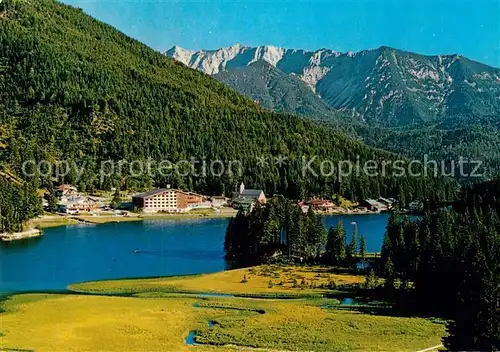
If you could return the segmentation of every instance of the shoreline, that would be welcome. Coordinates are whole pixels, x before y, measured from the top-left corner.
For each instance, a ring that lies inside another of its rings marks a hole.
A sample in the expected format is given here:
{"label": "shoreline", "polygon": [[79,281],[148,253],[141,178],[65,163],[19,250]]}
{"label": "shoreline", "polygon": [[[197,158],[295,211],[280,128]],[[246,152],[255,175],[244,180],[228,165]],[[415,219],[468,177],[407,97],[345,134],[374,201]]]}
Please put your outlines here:
{"label": "shoreline", "polygon": [[[64,215],[46,214],[38,218],[30,220],[30,226],[37,229],[43,229],[63,226],[74,225],[81,223],[94,224],[98,225],[100,224],[130,222],[137,222],[147,220],[187,220],[210,219],[230,219],[236,215],[238,211],[233,210],[219,213],[191,213],[169,214],[154,213],[146,214],[128,213],[128,215],[92,215],[88,214],[76,215]],[[316,212],[317,215],[324,216],[340,216],[363,215],[380,215],[385,213],[383,212],[360,211],[362,212],[349,211],[345,212],[337,212],[333,213],[321,212]]]}
{"label": "shoreline", "polygon": [[43,229],[71,225],[75,225],[80,223],[95,224],[117,223],[124,222],[137,222],[147,220],[185,220],[208,219],[229,219],[236,215],[236,212],[206,214],[193,213],[181,214],[142,214],[130,213],[126,216],[120,215],[98,215],[96,216],[87,214],[81,215],[61,215],[47,214],[35,219],[30,220],[30,226],[39,229]]}
{"label": "shoreline", "polygon": [[39,229],[33,228],[20,232],[10,233],[6,233],[0,234],[0,240],[4,242],[7,242],[23,240],[32,238],[36,238],[42,236],[42,231]]}

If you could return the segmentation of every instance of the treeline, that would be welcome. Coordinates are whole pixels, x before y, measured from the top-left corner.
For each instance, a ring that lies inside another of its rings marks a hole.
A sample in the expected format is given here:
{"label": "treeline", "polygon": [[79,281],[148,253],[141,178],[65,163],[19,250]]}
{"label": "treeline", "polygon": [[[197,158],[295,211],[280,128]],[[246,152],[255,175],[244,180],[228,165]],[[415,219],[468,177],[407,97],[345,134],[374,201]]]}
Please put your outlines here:
{"label": "treeline", "polygon": [[[81,191],[117,188],[136,190],[167,185],[208,194],[230,194],[242,180],[252,188],[260,188],[270,195],[279,193],[293,199],[303,199],[313,195],[330,197],[334,192],[352,200],[381,196],[397,198],[404,204],[416,199],[424,200],[431,197],[446,199],[452,198],[457,186],[441,178],[396,176],[394,167],[381,165],[384,161],[395,162],[398,156],[365,145],[341,132],[320,126],[292,115],[275,114],[261,108],[214,79],[183,66],[76,9],[50,0],[24,2],[3,0],[0,18],[0,139],[0,162],[23,178],[22,164],[28,160],[57,162],[63,160],[84,169],[80,175],[75,168],[56,182],[76,184]],[[174,162],[192,159],[203,161],[221,160],[227,168],[229,161],[241,161],[242,175],[223,172],[221,176],[202,173],[198,164],[195,173],[163,175],[153,165],[152,174],[125,166],[122,170],[101,178],[101,163],[108,160],[129,162],[166,159]],[[355,171],[338,182],[335,165],[347,159],[354,163],[359,159],[361,167],[370,159],[377,163],[378,176],[357,175]],[[40,187],[50,187],[55,173],[40,177]],[[310,165],[316,174],[304,171],[303,157],[317,159]],[[275,164],[277,156],[285,157],[285,163],[279,166]],[[321,162],[326,160],[330,163],[321,174]]]}
{"label": "treeline", "polygon": [[445,346],[451,350],[472,350],[491,351],[500,349],[500,240],[499,193],[490,193],[491,190],[499,189],[500,181],[492,181],[485,184],[465,189],[460,200],[455,205],[455,210],[445,209],[437,209],[426,214],[420,221],[412,222],[407,219],[401,219],[395,214],[390,218],[381,255],[381,274],[386,278],[385,287],[394,292],[401,291],[408,292],[414,309],[428,314],[439,315],[452,319],[448,327],[449,336],[444,339]]}
{"label": "treeline", "polygon": [[[414,128],[396,129],[359,125],[352,125],[346,126],[346,130],[358,135],[369,145],[387,150],[423,161],[425,155],[430,160],[435,160],[444,165],[446,174],[458,180],[463,184],[474,182],[484,181],[500,173],[500,124],[498,116],[466,116],[451,116],[436,122],[421,124]],[[459,169],[459,163],[461,157],[466,161],[462,166],[463,176]],[[476,171],[476,163],[468,161],[481,161],[481,166]],[[452,171],[454,162],[455,173]]]}
{"label": "treeline", "polygon": [[272,197],[265,207],[258,205],[249,213],[241,211],[229,221],[226,231],[224,248],[227,259],[241,266],[255,265],[274,261],[304,263],[322,263],[334,265],[354,266],[359,259],[363,260],[366,255],[366,242],[363,235],[358,242],[358,234],[354,232],[351,241],[347,242],[346,235],[340,221],[337,228],[333,227],[327,230],[321,217],[316,215],[310,207],[306,213],[297,205],[281,196]]}
{"label": "treeline", "polygon": [[23,226],[28,220],[33,218],[42,212],[40,199],[36,195],[36,187],[34,190],[33,186],[28,183],[18,184],[8,180],[4,177],[0,175],[0,233],[11,232],[18,232],[23,230]]}

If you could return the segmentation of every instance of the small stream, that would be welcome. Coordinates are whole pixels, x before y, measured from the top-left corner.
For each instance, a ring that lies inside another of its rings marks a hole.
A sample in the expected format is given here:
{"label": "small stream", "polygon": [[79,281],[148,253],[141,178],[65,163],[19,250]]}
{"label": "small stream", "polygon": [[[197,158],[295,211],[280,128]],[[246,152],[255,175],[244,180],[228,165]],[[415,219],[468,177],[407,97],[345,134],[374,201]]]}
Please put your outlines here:
{"label": "small stream", "polygon": [[341,299],[339,300],[341,301],[336,301],[339,303],[332,303],[334,304],[326,303],[322,305],[321,304],[321,308],[326,309],[335,309],[344,306],[349,306],[358,305],[362,303],[360,301],[350,297],[346,297]]}
{"label": "small stream", "polygon": [[[188,345],[192,345],[196,344],[195,337],[196,339],[197,334],[196,330],[191,330],[186,338],[185,343]],[[210,319],[207,323],[208,328],[211,328],[216,324],[215,321],[211,320]]]}

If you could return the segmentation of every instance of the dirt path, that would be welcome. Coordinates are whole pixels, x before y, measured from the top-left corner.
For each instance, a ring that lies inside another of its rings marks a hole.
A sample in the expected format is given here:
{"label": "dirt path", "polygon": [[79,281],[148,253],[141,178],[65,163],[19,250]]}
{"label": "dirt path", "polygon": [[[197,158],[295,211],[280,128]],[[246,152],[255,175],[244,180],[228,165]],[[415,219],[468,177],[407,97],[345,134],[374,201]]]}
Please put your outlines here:
{"label": "dirt path", "polygon": [[445,347],[441,344],[434,346],[424,349],[417,351],[418,352],[428,352],[436,350],[442,347]]}

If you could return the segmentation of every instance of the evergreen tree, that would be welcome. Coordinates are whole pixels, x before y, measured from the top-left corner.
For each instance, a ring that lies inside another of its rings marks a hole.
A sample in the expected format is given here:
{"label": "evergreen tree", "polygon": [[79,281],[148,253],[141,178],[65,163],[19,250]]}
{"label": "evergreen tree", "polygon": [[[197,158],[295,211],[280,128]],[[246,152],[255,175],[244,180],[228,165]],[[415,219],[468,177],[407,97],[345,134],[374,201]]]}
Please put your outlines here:
{"label": "evergreen tree", "polygon": [[48,204],[47,208],[49,212],[53,213],[57,211],[58,207],[58,200],[55,194],[52,183],[49,183],[49,186],[47,187],[47,191],[45,195],[45,198]]}
{"label": "evergreen tree", "polygon": [[366,241],[364,234],[362,234],[360,240],[359,248],[359,252],[360,256],[363,261],[366,259],[367,252]]}
{"label": "evergreen tree", "polygon": [[385,264],[384,271],[385,284],[384,285],[386,289],[390,290],[394,290],[395,288],[395,275],[394,266],[391,259],[389,258]]}
{"label": "evergreen tree", "polygon": [[330,227],[327,234],[327,241],[325,249],[325,257],[327,264],[334,265],[336,264],[336,255],[335,251],[336,247],[336,243],[338,238],[337,232],[334,226],[330,226]]}
{"label": "evergreen tree", "polygon": [[370,289],[372,289],[376,287],[377,285],[377,277],[376,279],[375,273],[373,269],[370,269],[367,274],[365,280],[365,285],[364,283],[365,288]]}
{"label": "evergreen tree", "polygon": [[113,196],[112,200],[110,204],[111,208],[116,209],[118,209],[121,203],[121,198],[119,189],[117,188]]}
{"label": "evergreen tree", "polygon": [[346,258],[346,251],[347,241],[342,221],[340,220],[338,221],[337,230],[337,239],[335,249],[335,256],[338,264],[340,264],[344,262]]}
{"label": "evergreen tree", "polygon": [[467,350],[496,351],[500,350],[500,265],[498,260],[500,256],[500,234],[497,229],[491,228],[484,232],[480,229],[476,232],[471,234],[473,238],[463,256],[460,280],[459,296],[455,319],[448,324],[448,336],[443,339],[446,347],[450,350]]}

